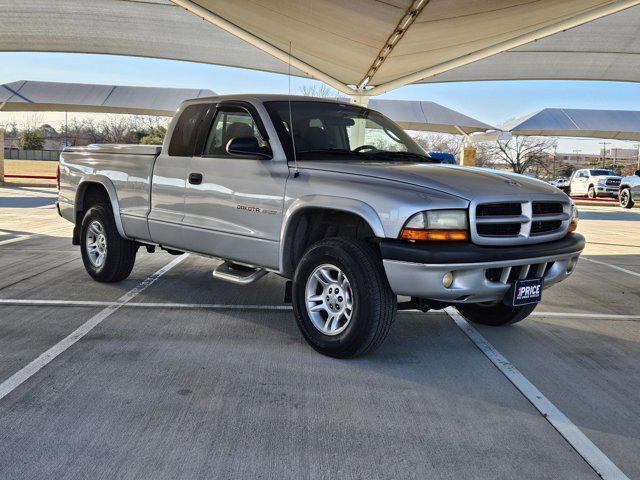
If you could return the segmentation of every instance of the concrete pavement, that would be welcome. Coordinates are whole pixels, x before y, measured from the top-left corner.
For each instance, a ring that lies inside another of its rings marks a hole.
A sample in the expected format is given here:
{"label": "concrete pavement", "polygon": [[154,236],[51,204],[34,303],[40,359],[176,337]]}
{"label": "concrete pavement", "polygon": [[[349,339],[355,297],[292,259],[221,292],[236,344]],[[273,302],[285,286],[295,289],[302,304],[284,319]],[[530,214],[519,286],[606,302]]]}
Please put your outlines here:
{"label": "concrete pavement", "polygon": [[[598,478],[595,472],[444,313],[401,312],[386,343],[377,352],[362,359],[340,361],[319,356],[302,341],[289,310],[268,310],[269,306],[282,305],[283,280],[271,274],[252,287],[237,287],[211,278],[212,260],[191,255],[130,301],[145,304],[165,302],[232,305],[232,309],[139,308],[123,305],[0,401],[0,478],[276,478],[488,478]],[[640,278],[584,259],[569,280],[547,291],[537,311],[578,315],[535,317],[509,328],[477,329],[630,478],[639,478],[640,416],[639,320],[611,320],[610,314],[640,315]],[[70,225],[59,219],[52,206],[53,190],[1,188],[0,193],[0,299],[115,301],[175,258],[165,253],[141,253],[130,280],[114,285],[95,284],[84,272],[77,247],[70,246]],[[6,380],[103,310],[101,306],[0,305],[0,383]],[[580,228],[589,241],[585,257],[640,272],[640,210],[619,213],[607,207],[584,207]],[[242,305],[263,305],[264,309],[246,310]],[[580,318],[579,314],[602,314],[597,318]]]}

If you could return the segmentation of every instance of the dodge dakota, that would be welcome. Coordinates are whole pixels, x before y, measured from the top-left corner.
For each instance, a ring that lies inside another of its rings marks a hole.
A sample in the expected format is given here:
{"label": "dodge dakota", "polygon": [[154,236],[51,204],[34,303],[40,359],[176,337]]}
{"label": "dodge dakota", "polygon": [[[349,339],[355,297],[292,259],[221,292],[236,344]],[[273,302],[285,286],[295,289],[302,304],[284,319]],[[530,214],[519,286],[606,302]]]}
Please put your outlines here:
{"label": "dodge dakota", "polygon": [[222,260],[212,272],[217,279],[248,285],[270,272],[288,279],[287,289],[299,329],[310,345],[323,354],[344,358],[362,354],[380,345],[387,335],[399,308],[438,309],[454,305],[467,320],[497,327],[525,319],[540,301],[542,290],[565,279],[574,270],[585,239],[575,232],[578,213],[565,193],[541,181],[509,173],[441,164],[422,150],[405,131],[378,112],[346,102],[281,95],[235,95],[185,101],[172,120],[163,146],[127,145],[98,145],[65,149],[60,159],[58,213],[74,224],[73,243],[79,245],[86,272],[98,282],[116,282],[130,275],[139,247],[153,253],[157,247],[175,254],[190,252]]}

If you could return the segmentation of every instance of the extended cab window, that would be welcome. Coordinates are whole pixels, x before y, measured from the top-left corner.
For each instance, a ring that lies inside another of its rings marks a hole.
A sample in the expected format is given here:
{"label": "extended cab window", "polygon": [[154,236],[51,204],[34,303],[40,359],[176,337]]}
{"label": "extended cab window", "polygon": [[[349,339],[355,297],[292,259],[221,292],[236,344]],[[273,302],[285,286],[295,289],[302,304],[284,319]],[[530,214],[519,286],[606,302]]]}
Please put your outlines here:
{"label": "extended cab window", "polygon": [[225,107],[218,111],[215,118],[208,136],[204,152],[204,156],[212,156],[221,157],[230,156],[226,151],[226,147],[231,139],[239,137],[255,137],[259,143],[263,143],[263,139],[253,118],[250,113],[239,107]]}
{"label": "extended cab window", "polygon": [[194,150],[196,138],[200,124],[207,110],[209,105],[205,104],[199,104],[186,107],[179,117],[170,140],[169,151],[169,156],[192,156]]}

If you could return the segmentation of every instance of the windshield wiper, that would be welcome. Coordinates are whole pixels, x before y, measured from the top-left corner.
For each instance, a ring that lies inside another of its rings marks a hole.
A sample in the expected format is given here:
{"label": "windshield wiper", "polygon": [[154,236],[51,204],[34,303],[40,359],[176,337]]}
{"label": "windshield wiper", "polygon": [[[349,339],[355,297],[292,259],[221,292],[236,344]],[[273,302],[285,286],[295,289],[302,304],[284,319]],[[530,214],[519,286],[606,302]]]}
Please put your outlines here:
{"label": "windshield wiper", "polygon": [[371,152],[372,155],[381,156],[386,156],[392,158],[396,158],[400,157],[410,159],[408,158],[418,159],[419,161],[431,163],[442,163],[438,160],[428,156],[412,152],[400,151],[389,151],[379,150]]}
{"label": "windshield wiper", "polygon": [[327,153],[334,154],[355,155],[359,155],[363,152],[357,152],[350,150],[346,149],[332,148],[328,148],[326,149],[321,149],[301,150],[296,153],[303,154],[308,154]]}
{"label": "windshield wiper", "polygon": [[345,156],[356,156],[360,157],[371,158],[370,152],[358,152],[347,149],[331,148],[326,149],[320,149],[304,150],[296,152],[300,155],[315,154],[323,154]]}

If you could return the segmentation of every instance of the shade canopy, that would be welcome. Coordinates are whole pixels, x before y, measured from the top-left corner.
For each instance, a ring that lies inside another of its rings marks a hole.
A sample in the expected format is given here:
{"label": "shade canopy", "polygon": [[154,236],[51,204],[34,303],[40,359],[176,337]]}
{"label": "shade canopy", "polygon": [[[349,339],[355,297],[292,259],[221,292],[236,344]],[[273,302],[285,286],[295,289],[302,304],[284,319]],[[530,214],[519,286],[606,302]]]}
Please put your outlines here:
{"label": "shade canopy", "polygon": [[495,129],[495,127],[433,102],[427,101],[392,100],[372,99],[369,103],[369,107],[382,113],[407,130],[437,132],[451,134],[469,134],[475,132],[482,132]]}
{"label": "shade canopy", "polygon": [[604,110],[576,109],[546,108],[506,124],[503,128],[515,135],[582,137],[628,140],[640,141],[640,111]]}
{"label": "shade canopy", "polygon": [[456,69],[423,80],[423,82],[436,82],[484,80],[588,80],[640,82],[640,7],[633,7],[618,13],[607,16],[580,26]]}
{"label": "shade canopy", "polygon": [[[638,68],[623,66],[613,74],[609,67],[624,56],[626,62],[637,62],[639,42],[635,23],[623,13],[615,16],[622,27],[603,35],[592,35],[607,26],[589,27],[589,22],[611,15],[638,4],[640,0],[485,0],[352,0],[347,2],[338,0],[172,0],[0,0],[0,51],[47,51],[115,54],[186,60],[283,73],[288,72],[290,62],[292,74],[316,78],[346,93],[354,93],[350,86],[360,86],[360,93],[378,94],[409,83],[433,81],[517,78],[571,78],[639,80]],[[589,56],[587,61],[571,61],[574,50]]]}
{"label": "shade canopy", "polygon": [[214,95],[213,91],[203,89],[161,88],[67,83],[28,81],[24,80],[0,85],[0,111],[52,111],[121,113],[147,115],[172,116],[183,101],[188,99]]}
{"label": "shade canopy", "polygon": [[[214,96],[214,92],[207,89],[155,88],[125,86],[29,81],[24,80],[0,85],[0,111],[56,111],[130,114],[172,116],[183,101],[194,98]],[[401,125],[404,129],[455,134],[465,134],[493,129],[494,127],[433,102],[425,101],[387,100],[374,99],[368,106],[379,111]]]}

